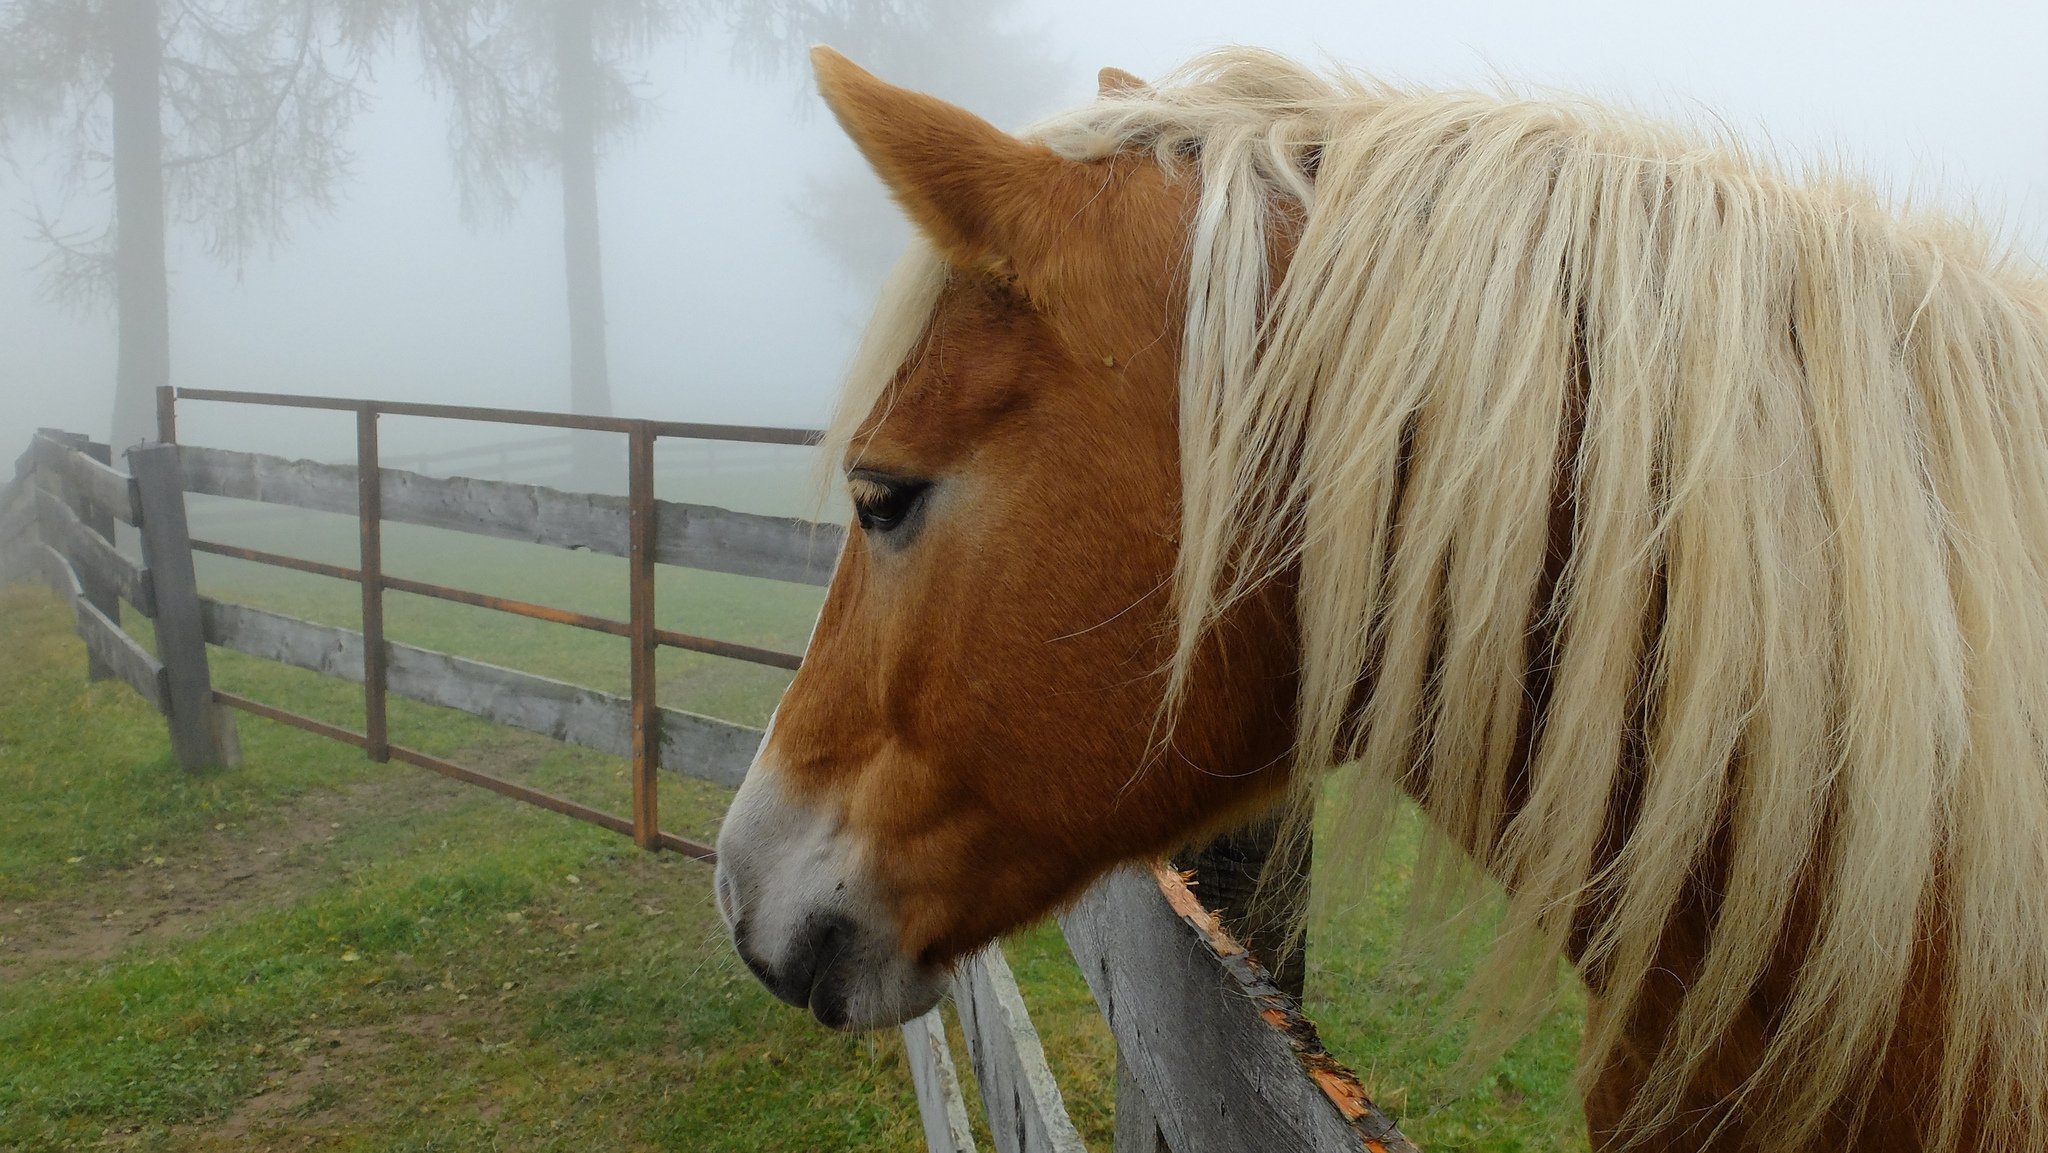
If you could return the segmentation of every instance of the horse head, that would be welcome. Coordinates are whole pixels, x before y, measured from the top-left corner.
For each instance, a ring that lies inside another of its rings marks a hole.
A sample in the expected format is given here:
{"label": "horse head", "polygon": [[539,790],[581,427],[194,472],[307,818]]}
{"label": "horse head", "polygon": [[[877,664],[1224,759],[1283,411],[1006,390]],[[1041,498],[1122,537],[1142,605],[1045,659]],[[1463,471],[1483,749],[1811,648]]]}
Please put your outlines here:
{"label": "horse head", "polygon": [[[828,49],[813,55],[825,100],[922,234],[906,355],[884,357],[837,444],[856,516],[808,650],[721,830],[717,896],[742,958],[775,994],[835,1027],[876,1027],[919,1015],[939,999],[950,962],[1067,901],[1116,863],[1163,852],[1271,801],[1287,782],[1294,686],[1291,614],[1284,586],[1267,588],[1236,606],[1195,655],[1167,710],[1180,481],[1176,398],[1191,188],[1149,157],[1126,152],[1084,162],[1005,133],[955,106],[883,83]],[[1136,83],[1108,71],[1105,95]]]}

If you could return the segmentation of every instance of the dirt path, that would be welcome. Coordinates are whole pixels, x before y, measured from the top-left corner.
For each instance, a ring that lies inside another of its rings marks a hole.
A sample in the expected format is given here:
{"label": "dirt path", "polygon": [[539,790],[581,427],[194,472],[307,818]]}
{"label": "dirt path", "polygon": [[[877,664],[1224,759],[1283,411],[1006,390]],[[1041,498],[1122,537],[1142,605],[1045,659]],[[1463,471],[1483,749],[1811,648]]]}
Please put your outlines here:
{"label": "dirt path", "polygon": [[0,908],[0,981],[18,980],[63,964],[104,961],[134,944],[175,938],[199,932],[223,916],[238,918],[251,909],[287,905],[315,884],[331,881],[335,875],[321,851],[346,824],[373,820],[399,807],[410,812],[447,806],[462,795],[459,787],[421,774],[355,783],[336,791],[311,793],[291,801],[282,823],[217,826],[196,843],[160,846],[135,866],[68,889],[62,898]]}

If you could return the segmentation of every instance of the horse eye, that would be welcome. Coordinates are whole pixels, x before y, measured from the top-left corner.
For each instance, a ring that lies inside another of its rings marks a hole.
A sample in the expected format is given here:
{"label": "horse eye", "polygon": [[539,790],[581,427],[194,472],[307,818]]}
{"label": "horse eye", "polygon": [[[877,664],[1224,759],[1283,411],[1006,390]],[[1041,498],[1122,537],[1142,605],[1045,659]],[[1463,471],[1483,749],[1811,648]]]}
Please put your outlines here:
{"label": "horse eye", "polygon": [[900,527],[917,509],[931,482],[859,472],[851,476],[853,501],[858,522],[864,530],[874,533],[886,533]]}

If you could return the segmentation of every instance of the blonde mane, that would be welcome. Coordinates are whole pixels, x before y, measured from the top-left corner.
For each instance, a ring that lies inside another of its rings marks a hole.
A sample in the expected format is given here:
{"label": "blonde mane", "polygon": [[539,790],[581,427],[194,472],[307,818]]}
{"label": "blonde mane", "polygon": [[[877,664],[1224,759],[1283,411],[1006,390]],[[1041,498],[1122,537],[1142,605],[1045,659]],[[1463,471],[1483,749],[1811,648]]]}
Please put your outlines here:
{"label": "blonde mane", "polygon": [[[1969,1111],[1989,1148],[2043,1148],[2048,1050],[2048,302],[2042,283],[1993,259],[1972,229],[1932,219],[1903,220],[1857,184],[1831,176],[1795,183],[1734,145],[1577,103],[1404,90],[1240,49],[1203,58],[1156,88],[1125,91],[1037,127],[1031,134],[1077,160],[1142,149],[1201,182],[1191,233],[1180,401],[1184,506],[1177,588],[1178,681],[1204,632],[1246,591],[1289,569],[1299,580],[1303,805],[1331,763],[1356,763],[1342,836],[1364,841],[1397,781],[1417,783],[1438,832],[1475,851],[1512,892],[1495,975],[1559,953],[1585,916],[1581,963],[1603,990],[1582,1068],[1602,1067],[1654,962],[1665,927],[1711,853],[1723,854],[1726,882],[1709,949],[1630,1121],[1672,1121],[1687,1083],[1774,960],[1795,915],[1815,919],[1781,1022],[1744,1093],[1771,1117],[1754,1134],[1767,1148],[1799,1148],[1835,1110],[1861,1107],[1900,1014],[1917,947],[1943,942],[1942,1060],[1929,1082],[1931,1148],[1951,1145]],[[914,342],[939,283],[928,249],[911,261],[838,422],[840,444]],[[1608,821],[1617,795],[1633,795],[1632,834],[1615,838]],[[1293,243],[1283,283],[1267,283],[1272,237]],[[1560,501],[1573,517],[1562,551],[1550,521]]]}

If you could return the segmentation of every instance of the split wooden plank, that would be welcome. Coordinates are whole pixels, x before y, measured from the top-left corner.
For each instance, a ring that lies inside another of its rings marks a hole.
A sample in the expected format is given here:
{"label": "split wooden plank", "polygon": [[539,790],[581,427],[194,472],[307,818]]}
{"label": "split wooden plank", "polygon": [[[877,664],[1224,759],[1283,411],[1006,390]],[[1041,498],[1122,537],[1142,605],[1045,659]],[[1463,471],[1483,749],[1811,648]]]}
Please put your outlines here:
{"label": "split wooden plank", "polygon": [[975,1146],[957,1071],[951,1056],[943,1014],[937,1007],[903,1025],[901,1029],[929,1153],[973,1153]]}
{"label": "split wooden plank", "polygon": [[88,599],[82,596],[74,602],[78,633],[95,659],[137,692],[161,714],[168,715],[170,698],[169,679],[165,666],[110,619]]}
{"label": "split wooden plank", "polygon": [[[387,642],[389,692],[412,700],[453,709],[613,755],[626,756],[630,751],[630,704],[626,698],[542,676],[399,643]],[[206,640],[222,647],[359,683],[363,672],[361,633],[227,602],[203,601]],[[667,770],[734,787],[743,779],[763,734],[759,730],[679,710],[662,709],[662,765]]]}
{"label": "split wooden plank", "polygon": [[1355,1077],[1332,1059],[1296,1003],[1279,991],[1256,960],[1205,910],[1178,875],[1162,868],[1126,868],[1108,875],[1060,918],[1067,941],[1117,1040],[1119,1055],[1170,1149],[1177,1153],[1222,1153],[1253,1148],[1279,1153],[1412,1153],[1416,1149],[1370,1101]]}
{"label": "split wooden plank", "polygon": [[111,542],[82,523],[76,514],[65,502],[49,489],[39,488],[35,494],[36,513],[42,539],[77,565],[87,583],[98,582],[114,590],[147,618],[156,616],[154,581],[150,574],[117,550]]}
{"label": "split wooden plank", "polygon": [[962,963],[953,980],[954,999],[990,1127],[992,1142],[999,1153],[1085,1153],[1085,1146],[1066,1112],[1062,1095],[1045,1059],[1043,1048],[1000,946],[991,946]]}
{"label": "split wooden plank", "polygon": [[[383,469],[381,489],[384,519],[620,557],[629,556],[629,507],[625,498],[557,490],[543,486],[460,477],[438,478],[396,469]],[[840,526],[657,500],[655,561],[662,564],[817,585],[828,583],[844,534]],[[185,445],[185,481],[188,491],[353,515],[357,508],[354,467]]]}
{"label": "split wooden plank", "polygon": [[57,549],[44,545],[36,550],[46,582],[73,607],[77,632],[96,661],[133,688],[161,714],[167,712],[169,695],[167,675],[161,661],[126,633],[91,602],[73,564]]}
{"label": "split wooden plank", "polygon": [[89,503],[95,508],[131,526],[140,525],[140,495],[133,477],[120,471],[82,447],[85,438],[44,428],[32,439],[30,451],[38,467],[52,473],[70,494]]}
{"label": "split wooden plank", "polygon": [[70,605],[75,605],[83,595],[83,586],[73,566],[61,551],[48,545],[39,545],[33,551],[44,582]]}

